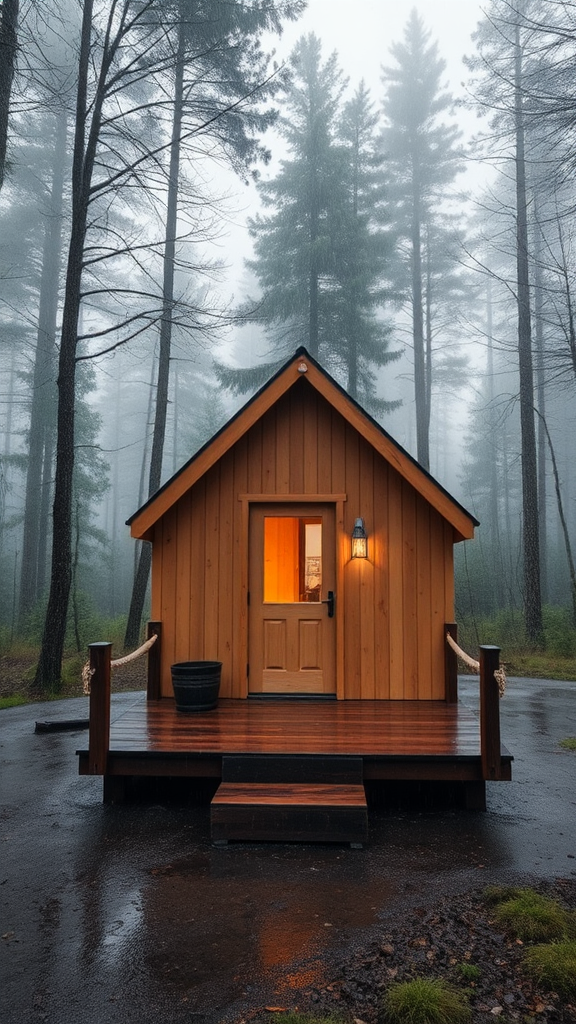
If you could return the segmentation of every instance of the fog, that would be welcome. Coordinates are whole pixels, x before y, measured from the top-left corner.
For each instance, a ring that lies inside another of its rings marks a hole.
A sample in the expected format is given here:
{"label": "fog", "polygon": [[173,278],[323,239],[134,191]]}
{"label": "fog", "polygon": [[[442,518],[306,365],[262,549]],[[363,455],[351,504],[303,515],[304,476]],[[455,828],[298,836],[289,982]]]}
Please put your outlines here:
{"label": "fog", "polygon": [[[438,43],[439,55],[446,65],[443,79],[460,107],[457,113],[458,124],[468,142],[478,128],[478,113],[464,108],[464,101],[467,96],[469,73],[462,59],[473,52],[472,37],[481,16],[482,3],[471,0],[420,0],[406,5],[387,0],[309,0],[306,11],[295,23],[284,26],[281,37],[270,37],[270,45],[279,64],[286,63],[295,44],[303,34],[315,33],[321,38],[325,58],[335,51],[348,82],[348,91],[352,93],[361,81],[365,82],[377,103],[381,98],[383,90],[381,77],[382,67],[390,62],[390,46],[402,39],[409,11],[415,9],[420,13],[432,39]],[[241,287],[246,253],[250,251],[250,241],[246,231],[246,221],[258,206],[258,197],[254,189],[238,189],[238,183],[226,178],[226,184],[232,195],[230,206],[230,220],[221,240],[229,270],[228,279],[235,294]],[[480,167],[473,154],[469,152],[461,177],[462,188],[480,187],[492,175],[488,163]],[[282,139],[272,130],[265,137],[270,147],[273,169],[284,150]]]}
{"label": "fog", "polygon": [[[563,0],[529,0],[516,18],[506,0],[418,0],[409,6],[385,0],[312,0],[292,22],[277,2],[282,34],[248,7],[211,0],[191,22],[184,0],[160,20],[161,0],[151,0],[147,22],[137,15],[129,32],[117,21],[106,36],[107,0],[97,0],[90,29],[85,136],[76,135],[80,27],[70,0],[21,5],[15,73],[10,96],[5,175],[0,196],[1,438],[0,628],[11,643],[20,635],[38,643],[54,593],[54,551],[66,551],[69,593],[64,600],[68,643],[82,646],[90,632],[133,611],[133,637],[146,613],[146,555],[131,542],[125,520],[206,441],[301,343],[410,454],[482,522],[475,541],[458,549],[457,604],[461,618],[473,623],[505,616],[532,640],[543,636],[542,609],[567,625],[575,609],[572,542],[576,534],[576,494],[571,446],[576,432],[576,377],[573,152],[574,7]],[[140,597],[134,606],[134,576],[140,563]],[[111,60],[99,79],[103,53]]]}

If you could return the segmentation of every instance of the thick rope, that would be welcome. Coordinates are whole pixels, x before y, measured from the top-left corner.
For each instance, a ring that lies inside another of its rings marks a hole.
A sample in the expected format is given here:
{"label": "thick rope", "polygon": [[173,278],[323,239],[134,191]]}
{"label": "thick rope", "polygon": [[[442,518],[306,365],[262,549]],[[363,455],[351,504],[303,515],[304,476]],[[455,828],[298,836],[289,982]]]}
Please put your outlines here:
{"label": "thick rope", "polygon": [[155,634],[133,652],[121,658],[111,661],[111,667],[114,668],[121,666],[139,658],[149,650],[157,640],[157,634]]}
{"label": "thick rope", "polygon": [[[155,634],[144,643],[137,649],[131,653],[119,659],[112,660],[110,664],[112,669],[119,667],[137,659],[148,652],[157,639],[157,634]],[[90,663],[87,661],[82,670],[82,675],[83,691],[85,695],[89,695],[90,691],[91,679],[94,674],[94,670],[90,668]]]}
{"label": "thick rope", "polygon": [[[459,646],[451,635],[447,632],[446,639],[449,645],[455,652],[462,662],[478,675],[480,671],[480,663],[472,658]],[[494,677],[497,681],[500,699],[504,696],[506,688],[506,676],[504,667],[502,666],[494,672]]]}
{"label": "thick rope", "polygon": [[81,678],[82,678],[83,690],[84,695],[89,695],[90,693],[91,679],[94,674],[95,670],[90,668],[90,663],[86,662],[82,669]]}

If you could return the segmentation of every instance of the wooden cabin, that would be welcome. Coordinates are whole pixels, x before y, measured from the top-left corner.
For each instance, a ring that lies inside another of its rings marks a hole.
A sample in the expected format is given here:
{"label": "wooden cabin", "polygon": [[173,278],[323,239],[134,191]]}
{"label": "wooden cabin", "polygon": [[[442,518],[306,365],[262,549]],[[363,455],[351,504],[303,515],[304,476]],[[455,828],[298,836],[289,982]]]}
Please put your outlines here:
{"label": "wooden cabin", "polygon": [[[446,644],[447,623],[454,634],[454,544],[473,537],[476,520],[402,448],[302,349],[129,520],[132,536],[152,543],[152,617],[162,637],[148,694],[147,726],[162,713],[172,723],[155,754],[171,757],[174,770],[179,750],[198,775],[207,767],[229,787],[260,784],[332,786],[335,777],[359,795],[365,777],[458,778],[471,784],[472,801],[482,803],[484,778],[510,777],[510,756],[493,740],[491,775],[484,773],[477,720],[458,718],[455,657]],[[174,663],[201,659],[222,661],[221,700],[217,712],[198,716],[177,715],[174,709],[170,667]],[[218,799],[213,809],[213,835],[217,838],[300,837],[297,827],[274,828],[220,827]],[[138,768],[134,756],[123,764],[121,749],[106,751],[105,778]],[[238,758],[285,758],[267,777],[264,763],[238,764]],[[151,774],[150,751],[142,751],[141,771]],[[314,758],[346,759],[322,769]],[[276,804],[269,819],[278,825],[281,815]],[[88,771],[88,752],[83,752],[80,769]],[[335,827],[329,838],[349,834]],[[447,734],[439,741],[440,720]],[[325,726],[331,738],[319,737]]]}

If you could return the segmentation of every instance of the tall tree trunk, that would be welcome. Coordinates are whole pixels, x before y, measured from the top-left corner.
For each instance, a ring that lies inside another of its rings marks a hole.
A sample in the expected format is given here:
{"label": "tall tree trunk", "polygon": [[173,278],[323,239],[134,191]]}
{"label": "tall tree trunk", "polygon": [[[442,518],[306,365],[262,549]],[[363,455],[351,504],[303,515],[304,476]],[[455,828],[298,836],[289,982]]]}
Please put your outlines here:
{"label": "tall tree trunk", "polygon": [[50,513],[53,485],[53,458],[55,443],[55,408],[51,412],[50,421],[45,424],[44,431],[44,453],[42,470],[41,495],[39,514],[39,534],[37,564],[37,594],[40,599],[43,595],[45,590],[48,567],[48,552],[50,537]]}
{"label": "tall tree trunk", "polygon": [[430,432],[432,387],[432,274],[429,225],[426,223],[426,262],[425,285],[425,344],[424,363],[425,385],[424,408],[423,414],[425,425],[426,434],[429,439]]}
{"label": "tall tree trunk", "polygon": [[7,389],[7,396],[2,455],[0,459],[0,556],[4,555],[4,544],[6,531],[6,521],[5,498],[10,486],[10,469],[11,465],[9,459],[11,453],[12,433],[12,420],[16,391],[15,385],[16,381],[16,347],[12,344],[10,352],[10,364],[9,379]]}
{"label": "tall tree trunk", "polygon": [[[154,351],[152,359],[146,419],[146,425],[140,472],[138,498],[138,509],[143,505],[145,498],[145,493],[146,473],[148,466],[148,443],[149,429],[152,425],[153,419],[154,399],[153,401],[154,385],[156,377],[156,354]],[[133,586],[136,579],[143,541],[136,541],[134,548],[133,571]]]}
{"label": "tall tree trunk", "polygon": [[53,379],[62,237],[62,215],[67,125],[67,112],[63,109],[57,115],[50,201],[45,222],[40,289],[37,340],[32,388],[32,399],[29,432],[29,447],[24,514],[19,609],[19,628],[41,595],[39,587],[40,569],[40,539],[41,535],[42,481],[52,454],[47,442],[52,439],[56,393]]}
{"label": "tall tree trunk", "polygon": [[89,195],[103,95],[98,96],[94,102],[90,135],[86,146],[87,88],[91,43],[93,0],[84,0],[78,75],[75,133],[72,173],[72,215],[58,371],[58,400],[56,462],[53,513],[53,533],[50,590],[39,661],[34,682],[38,690],[59,688],[71,581],[72,525],[72,500],[74,461],[75,393],[76,359],[84,245],[86,232]]}
{"label": "tall tree trunk", "polygon": [[0,190],[2,187],[5,174],[9,113],[11,92],[16,60],[17,46],[17,32],[19,5],[19,0],[3,0],[0,16]]}
{"label": "tall tree trunk", "polygon": [[[347,360],[348,377],[347,390],[351,397],[357,400],[358,394],[358,340],[357,325],[359,318],[356,304],[351,297],[345,311],[346,322]],[[356,227],[358,218],[359,166],[360,155],[359,150],[359,131],[356,127],[353,154],[353,180],[352,215]]]}
{"label": "tall tree trunk", "polygon": [[[505,569],[501,558],[499,521],[498,484],[498,470],[496,446],[494,445],[490,463],[489,479],[488,524],[496,603],[496,608],[501,610],[505,605],[505,598],[503,584]],[[486,310],[487,360],[488,394],[488,407],[492,417],[494,414],[494,368],[493,333],[492,280],[489,276],[487,283]]]}
{"label": "tall tree trunk", "polygon": [[570,277],[571,263],[570,256],[566,249],[561,219],[558,213],[557,220],[558,237],[562,259],[561,264],[561,277],[566,305],[566,322],[565,331],[571,366],[576,379],[576,317]]}
{"label": "tall tree trunk", "polygon": [[7,390],[7,398],[4,428],[3,451],[5,458],[5,467],[8,467],[8,459],[12,452],[12,437],[14,409],[16,392],[16,381],[17,377],[16,368],[16,348],[13,344],[10,349],[10,361],[9,378]]}
{"label": "tall tree trunk", "polygon": [[417,458],[423,468],[429,470],[429,431],[426,414],[426,385],[423,306],[422,267],[421,214],[421,202],[418,160],[414,157],[412,169],[412,214],[411,237],[412,259],[412,305],[413,327],[414,373],[416,420]]}
{"label": "tall tree trunk", "polygon": [[72,603],[74,631],[77,652],[80,653],[82,649],[80,634],[80,613],[78,597],[78,575],[80,544],[80,502],[76,500],[74,528],[74,541],[72,567]]}
{"label": "tall tree trunk", "polygon": [[541,646],[543,639],[540,575],[536,442],[534,416],[534,388],[532,352],[529,273],[524,115],[523,110],[522,49],[518,19],[515,28],[515,107],[517,255],[518,352],[519,356],[522,484],[524,603],[527,636],[532,643]]}
{"label": "tall tree trunk", "polygon": [[[120,488],[119,483],[120,476],[119,467],[119,454],[117,450],[114,455],[110,493],[109,510],[110,518],[107,531],[110,539],[111,565],[109,588],[110,613],[114,619],[118,613],[118,604],[117,597],[119,588],[117,580],[119,560],[118,543],[119,495]],[[121,420],[122,412],[121,389],[121,380],[116,380],[115,397],[114,436],[118,439],[121,435]]]}
{"label": "tall tree trunk", "polygon": [[[506,419],[503,421],[501,441],[502,445],[502,475],[503,515],[505,528],[504,533],[504,551],[507,556],[505,570],[510,580],[515,580],[515,571],[514,548],[516,544],[516,538],[513,533],[512,526],[512,513],[510,497],[510,468],[508,454],[509,450],[509,439]],[[512,587],[508,584],[507,591],[506,607],[514,607],[514,601],[509,598],[513,592]]]}
{"label": "tall tree trunk", "polygon": [[[171,140],[164,257],[163,266],[163,313],[160,328],[160,338],[153,439],[150,463],[148,496],[152,495],[160,488],[166,426],[174,297],[174,271],[177,228],[180,152],[183,97],[185,38],[185,22],[182,16],[179,27],[178,47],[175,71],[173,117]],[[151,562],[151,545],[145,541],[141,548],[137,572],[134,583],[124,642],[126,647],[135,647],[138,642]]]}
{"label": "tall tree trunk", "polygon": [[538,501],[538,513],[541,591],[543,603],[548,600],[547,543],[547,511],[546,444],[545,428],[546,404],[544,361],[544,296],[542,267],[543,253],[543,241],[538,212],[538,197],[536,188],[533,193],[534,235],[534,300],[537,408],[540,415],[538,419],[537,430]]}
{"label": "tall tree trunk", "polygon": [[174,362],[172,400],[173,414],[173,424],[172,428],[173,438],[172,463],[172,474],[176,473],[180,463],[178,447],[179,427],[179,415],[180,411],[179,404],[180,391],[179,370],[178,362]]}
{"label": "tall tree trunk", "polygon": [[311,175],[310,243],[309,257],[309,351],[314,358],[318,358],[319,350],[319,281],[318,258],[319,210],[319,204],[316,168],[312,168]]}
{"label": "tall tree trunk", "polygon": [[554,449],[546,421],[544,416],[538,411],[539,420],[542,424],[549,447],[552,465],[558,511],[566,553],[570,579],[572,606],[572,623],[576,628],[576,567],[573,554],[568,526],[565,515],[560,486],[560,478]]}

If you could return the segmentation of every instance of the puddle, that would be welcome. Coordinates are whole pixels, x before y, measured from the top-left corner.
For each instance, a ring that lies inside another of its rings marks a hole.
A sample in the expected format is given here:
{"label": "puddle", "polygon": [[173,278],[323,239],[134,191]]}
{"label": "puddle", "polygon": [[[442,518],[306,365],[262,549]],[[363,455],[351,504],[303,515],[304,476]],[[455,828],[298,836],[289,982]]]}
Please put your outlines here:
{"label": "puddle", "polygon": [[378,913],[395,892],[393,885],[366,872],[361,850],[356,857],[324,849],[317,855],[288,849],[282,854],[254,847],[240,851],[222,851],[201,865],[198,858],[155,868],[142,892],[143,924],[154,947],[147,956],[148,968],[160,978],[167,979],[200,1010],[214,1005],[215,994],[220,1005],[245,995],[256,984],[272,982],[276,994],[324,982],[325,953],[349,942],[352,934],[375,923]]}

